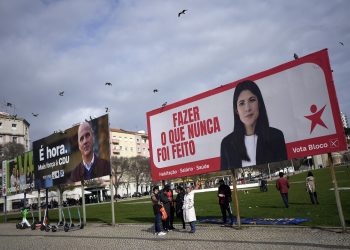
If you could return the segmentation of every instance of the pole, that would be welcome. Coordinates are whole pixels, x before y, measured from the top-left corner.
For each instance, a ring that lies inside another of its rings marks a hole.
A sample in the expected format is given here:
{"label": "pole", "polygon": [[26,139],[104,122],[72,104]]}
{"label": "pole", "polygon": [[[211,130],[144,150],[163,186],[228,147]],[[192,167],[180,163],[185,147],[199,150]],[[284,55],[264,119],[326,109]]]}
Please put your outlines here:
{"label": "pole", "polygon": [[6,224],[7,220],[7,195],[5,195],[4,198],[4,215],[5,213],[4,221]]}
{"label": "pole", "polygon": [[272,179],[271,176],[270,168],[269,164],[271,163],[268,163],[268,167],[269,177],[270,181]]}
{"label": "pole", "polygon": [[23,206],[25,209],[26,205],[26,193],[24,190],[24,195]]}
{"label": "pole", "polygon": [[63,221],[62,220],[62,195],[60,186],[58,186],[57,191],[59,195],[58,196],[59,212],[59,222]]}
{"label": "pole", "polygon": [[235,169],[231,169],[231,170],[233,177],[233,187],[235,203],[236,215],[237,221],[237,225],[238,229],[241,229],[240,213],[239,206],[238,197],[237,186],[236,173]]}
{"label": "pole", "polygon": [[341,222],[342,230],[344,233],[346,230],[346,226],[342,209],[342,207],[339,193],[338,186],[335,173],[333,161],[331,153],[328,153],[328,157],[329,157],[331,173],[332,177],[332,181],[334,185],[334,189],[336,201],[340,222]]}
{"label": "pole", "polygon": [[86,214],[85,199],[84,188],[83,181],[81,181],[81,186],[82,198],[82,202],[83,218],[83,222],[85,226],[86,224]]}
{"label": "pole", "polygon": [[112,181],[112,177],[110,174],[110,189],[111,199],[111,203],[112,219],[112,226],[115,226],[115,220],[114,205],[114,187]]}
{"label": "pole", "polygon": [[40,191],[40,187],[38,190],[38,203],[39,217],[39,221],[41,221],[41,202]]}

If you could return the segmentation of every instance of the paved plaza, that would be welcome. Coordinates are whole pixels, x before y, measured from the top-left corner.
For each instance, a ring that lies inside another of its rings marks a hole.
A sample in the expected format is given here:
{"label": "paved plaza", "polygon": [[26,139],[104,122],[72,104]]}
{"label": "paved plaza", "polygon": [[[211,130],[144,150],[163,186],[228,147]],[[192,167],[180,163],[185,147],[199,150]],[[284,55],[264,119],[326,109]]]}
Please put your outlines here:
{"label": "paved plaza", "polygon": [[244,226],[240,229],[225,227],[223,228],[217,225],[197,225],[197,230],[195,234],[188,233],[189,228],[186,230],[175,230],[170,232],[164,236],[157,236],[153,234],[153,228],[151,224],[144,224],[140,225],[132,224],[122,224],[114,226],[90,223],[82,230],[70,231],[47,232],[38,230],[25,229],[25,230],[16,229],[14,223],[0,224],[0,249],[8,250],[17,249],[112,249],[189,249],[193,250],[212,249],[303,249],[350,249],[350,233],[346,232],[342,233],[341,229],[333,228],[315,228],[288,226]]}

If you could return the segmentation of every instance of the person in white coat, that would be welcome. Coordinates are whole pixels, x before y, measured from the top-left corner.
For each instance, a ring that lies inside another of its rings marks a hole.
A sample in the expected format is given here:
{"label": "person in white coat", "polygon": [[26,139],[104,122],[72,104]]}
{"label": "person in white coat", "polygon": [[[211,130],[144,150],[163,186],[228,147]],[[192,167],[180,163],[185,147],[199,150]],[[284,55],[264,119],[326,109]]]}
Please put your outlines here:
{"label": "person in white coat", "polygon": [[192,191],[192,187],[191,185],[187,185],[186,188],[186,193],[184,197],[183,212],[184,221],[187,223],[189,223],[191,227],[191,229],[190,233],[195,233],[196,229],[195,225],[196,219],[196,215],[194,205],[194,192]]}

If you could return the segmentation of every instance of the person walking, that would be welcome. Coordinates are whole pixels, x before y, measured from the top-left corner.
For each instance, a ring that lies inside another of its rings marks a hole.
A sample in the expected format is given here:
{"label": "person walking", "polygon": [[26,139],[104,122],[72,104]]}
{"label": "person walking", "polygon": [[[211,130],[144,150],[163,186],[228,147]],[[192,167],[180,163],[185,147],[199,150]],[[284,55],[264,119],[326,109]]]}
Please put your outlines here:
{"label": "person walking", "polygon": [[315,183],[315,179],[312,172],[310,171],[309,170],[306,180],[306,189],[309,194],[310,198],[312,204],[319,204],[317,196]]}
{"label": "person walking", "polygon": [[155,216],[154,223],[155,231],[155,235],[159,236],[163,236],[167,234],[166,233],[161,231],[160,224],[161,218],[161,214],[160,210],[161,206],[161,203],[159,199],[159,187],[157,186],[155,186],[152,190],[151,198],[153,206],[153,211]]}
{"label": "person walking", "polygon": [[284,175],[284,173],[283,172],[279,172],[279,178],[276,182],[276,186],[277,190],[279,190],[280,193],[285,206],[287,209],[289,206],[288,201],[288,197],[289,183],[287,179],[283,177]]}
{"label": "person walking", "polygon": [[219,182],[218,193],[219,203],[222,215],[223,225],[224,227],[227,222],[227,212],[230,218],[230,224],[232,227],[233,223],[233,216],[231,204],[232,198],[232,193],[230,187],[227,185],[225,183],[223,179],[222,178]]}
{"label": "person walking", "polygon": [[194,193],[190,184],[189,183],[186,187],[186,193],[184,197],[183,212],[184,220],[185,222],[190,224],[191,229],[190,233],[195,233],[196,229],[196,224],[195,226],[196,219],[196,215],[194,205]]}
{"label": "person walking", "polygon": [[183,207],[185,192],[185,191],[182,186],[177,186],[176,189],[177,197],[176,195],[175,206],[175,211],[177,218],[179,218],[182,222],[183,227],[181,228],[186,229],[185,224],[182,207]]}

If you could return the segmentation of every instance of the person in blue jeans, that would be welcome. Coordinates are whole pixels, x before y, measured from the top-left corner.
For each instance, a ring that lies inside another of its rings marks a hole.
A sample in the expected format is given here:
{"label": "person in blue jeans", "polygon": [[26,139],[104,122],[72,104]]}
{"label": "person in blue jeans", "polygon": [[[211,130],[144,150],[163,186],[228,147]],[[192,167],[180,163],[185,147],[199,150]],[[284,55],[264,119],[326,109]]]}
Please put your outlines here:
{"label": "person in blue jeans", "polygon": [[161,206],[161,203],[159,199],[159,188],[160,187],[156,186],[151,190],[153,191],[151,197],[152,202],[153,206],[153,210],[155,217],[154,223],[155,231],[155,235],[160,236],[166,235],[166,233],[161,231],[160,225],[161,219],[161,214],[160,210]]}

